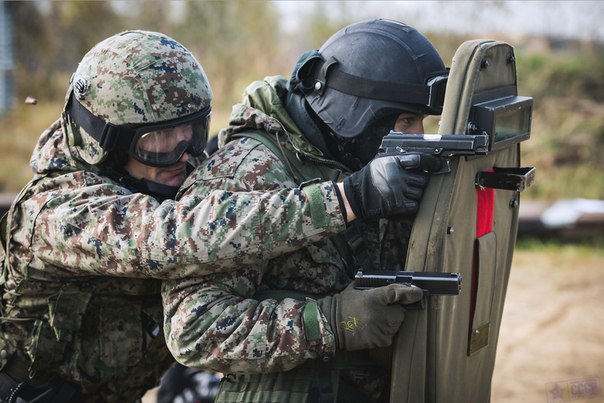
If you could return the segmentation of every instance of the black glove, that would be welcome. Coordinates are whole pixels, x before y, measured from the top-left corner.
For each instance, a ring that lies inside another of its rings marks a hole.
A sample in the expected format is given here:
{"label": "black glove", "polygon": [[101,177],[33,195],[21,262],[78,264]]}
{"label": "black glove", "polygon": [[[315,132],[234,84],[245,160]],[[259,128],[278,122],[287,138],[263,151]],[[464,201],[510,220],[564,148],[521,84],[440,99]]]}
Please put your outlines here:
{"label": "black glove", "polygon": [[402,305],[416,303],[422,299],[423,293],[420,288],[401,284],[391,284],[387,286],[366,290],[356,290],[352,282],[344,291],[334,295],[318,299],[317,303],[327,320],[336,338],[338,348],[351,351],[389,346],[404,319],[405,309]]}
{"label": "black glove", "polygon": [[400,217],[411,216],[417,212],[424,188],[428,185],[429,172],[437,171],[442,166],[439,158],[429,154],[411,153],[392,156],[378,157],[369,162],[365,167],[346,178],[343,183],[346,196],[351,207],[356,216],[363,219]]}

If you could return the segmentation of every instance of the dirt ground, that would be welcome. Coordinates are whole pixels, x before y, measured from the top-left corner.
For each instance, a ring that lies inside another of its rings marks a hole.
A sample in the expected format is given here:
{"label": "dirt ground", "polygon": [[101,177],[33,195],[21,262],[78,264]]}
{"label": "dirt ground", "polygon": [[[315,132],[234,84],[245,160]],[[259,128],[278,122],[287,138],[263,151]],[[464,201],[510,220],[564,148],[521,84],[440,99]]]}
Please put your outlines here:
{"label": "dirt ground", "polygon": [[[562,246],[555,248],[551,246],[543,250],[516,249],[499,339],[498,352],[493,378],[491,403],[600,403],[604,401],[604,246],[599,251],[572,246]],[[155,403],[154,390],[145,395],[144,403]]]}
{"label": "dirt ground", "polygon": [[507,294],[499,340],[497,360],[493,377],[492,403],[522,402],[531,403],[567,402],[580,403],[604,402],[604,272],[604,246],[599,251],[567,246],[541,251],[516,250]]}

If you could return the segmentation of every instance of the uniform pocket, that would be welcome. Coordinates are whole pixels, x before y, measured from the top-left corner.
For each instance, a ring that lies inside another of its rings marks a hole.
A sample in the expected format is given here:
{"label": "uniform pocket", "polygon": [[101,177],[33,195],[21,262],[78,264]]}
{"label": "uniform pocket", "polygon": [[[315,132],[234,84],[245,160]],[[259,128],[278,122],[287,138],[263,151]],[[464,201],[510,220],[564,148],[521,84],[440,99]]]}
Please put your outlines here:
{"label": "uniform pocket", "polygon": [[56,371],[57,367],[65,363],[65,353],[67,345],[71,342],[81,326],[83,316],[87,308],[91,294],[84,292],[61,290],[57,294],[48,298],[48,320],[39,319],[34,322],[30,338],[26,346],[26,352],[32,363],[30,370],[30,376],[41,375],[47,371]]}
{"label": "uniform pocket", "polygon": [[100,360],[106,365],[113,368],[118,367],[127,367],[132,366],[139,362],[143,355],[143,332],[141,319],[142,317],[142,307],[140,302],[134,301],[128,301],[126,302],[122,299],[111,299],[107,298],[102,300],[100,305],[99,334]]}
{"label": "uniform pocket", "polygon": [[55,334],[46,320],[35,320],[30,337],[25,347],[25,351],[31,361],[31,365],[29,369],[29,376],[34,377],[38,375],[43,376],[47,372],[55,369],[55,367],[62,364],[66,345],[65,343],[57,341]]}

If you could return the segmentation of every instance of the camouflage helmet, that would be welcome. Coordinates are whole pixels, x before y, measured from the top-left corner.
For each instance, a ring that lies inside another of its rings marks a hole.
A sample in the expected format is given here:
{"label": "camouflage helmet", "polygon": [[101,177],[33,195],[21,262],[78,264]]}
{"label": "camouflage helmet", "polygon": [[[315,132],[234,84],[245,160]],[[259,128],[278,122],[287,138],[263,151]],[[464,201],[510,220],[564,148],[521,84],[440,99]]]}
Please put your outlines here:
{"label": "camouflage helmet", "polygon": [[92,165],[101,163],[112,150],[124,150],[149,165],[163,166],[160,161],[151,156],[150,162],[144,159],[150,156],[137,154],[135,145],[137,139],[149,132],[161,133],[163,129],[191,123],[196,129],[193,144],[185,144],[176,151],[178,155],[169,155],[172,160],[187,151],[195,155],[201,154],[207,140],[212,93],[208,80],[199,62],[183,45],[166,35],[155,32],[136,30],[122,32],[100,42],[84,56],[71,79],[66,97],[65,116],[71,144],[81,159]]}

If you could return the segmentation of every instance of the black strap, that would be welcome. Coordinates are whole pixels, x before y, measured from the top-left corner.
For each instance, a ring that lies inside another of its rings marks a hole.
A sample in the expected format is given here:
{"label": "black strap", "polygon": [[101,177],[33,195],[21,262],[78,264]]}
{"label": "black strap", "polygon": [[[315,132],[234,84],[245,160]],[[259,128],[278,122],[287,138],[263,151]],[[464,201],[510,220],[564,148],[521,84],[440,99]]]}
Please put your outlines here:
{"label": "black strap", "polygon": [[73,99],[73,94],[72,92],[67,105],[67,113],[72,121],[83,129],[96,140],[97,140],[103,149],[110,151],[116,148],[120,142],[125,143],[118,146],[123,149],[128,149],[130,138],[125,138],[129,136],[119,136],[120,128],[99,118],[83,107],[80,103]]}
{"label": "black strap", "polygon": [[[401,103],[409,103],[425,105],[429,105],[430,97],[431,87],[427,85],[407,84],[387,82],[375,80],[354,76],[344,72],[335,67],[338,63],[336,59],[332,57],[327,61],[322,61],[318,62],[320,67],[317,79],[321,83],[339,91],[347,94],[359,97]],[[322,91],[322,87],[315,90]]]}
{"label": "black strap", "polygon": [[75,399],[79,394],[79,390],[77,386],[53,376],[50,380],[46,379],[30,379],[28,374],[30,363],[27,359],[16,353],[9,360],[7,364],[0,373],[8,376],[11,378],[2,378],[13,380],[14,382],[9,391],[9,396],[3,396],[6,392],[6,388],[0,388],[0,401],[8,397],[8,401],[17,401],[16,398],[20,397],[26,399],[31,403],[66,403],[79,400]]}
{"label": "black strap", "polygon": [[[78,387],[70,383],[66,382],[61,382],[54,387],[54,395],[45,397],[43,399],[38,397],[30,401],[30,403],[63,403],[76,402],[80,401],[79,397],[79,391]],[[48,401],[48,397],[52,398]]]}

